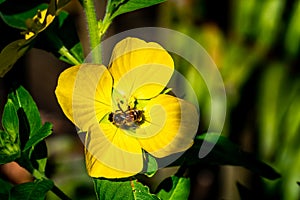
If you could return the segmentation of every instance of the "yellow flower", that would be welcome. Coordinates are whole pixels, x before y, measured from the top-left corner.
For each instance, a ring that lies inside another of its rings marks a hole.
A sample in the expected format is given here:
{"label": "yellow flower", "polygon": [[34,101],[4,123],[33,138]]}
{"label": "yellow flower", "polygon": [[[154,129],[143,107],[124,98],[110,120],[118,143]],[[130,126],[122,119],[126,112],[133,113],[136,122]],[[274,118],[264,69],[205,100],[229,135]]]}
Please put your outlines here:
{"label": "yellow flower", "polygon": [[183,152],[191,146],[198,127],[198,113],[194,105],[175,97],[164,93],[165,87],[169,81],[174,71],[174,64],[170,55],[157,43],[144,41],[136,38],[126,38],[118,43],[113,50],[109,68],[102,65],[86,64],[69,68],[60,75],[55,93],[59,103],[66,116],[82,131],[86,132],[85,143],[86,150],[85,155],[88,174],[93,177],[120,178],[131,176],[143,171],[145,151],[156,158],[162,158],[178,152]]}

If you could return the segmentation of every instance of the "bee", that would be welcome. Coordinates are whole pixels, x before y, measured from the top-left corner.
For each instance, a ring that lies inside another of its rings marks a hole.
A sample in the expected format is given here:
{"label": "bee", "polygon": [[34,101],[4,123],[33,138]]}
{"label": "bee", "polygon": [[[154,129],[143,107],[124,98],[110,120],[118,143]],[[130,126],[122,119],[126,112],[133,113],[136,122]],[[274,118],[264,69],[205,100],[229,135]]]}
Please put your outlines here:
{"label": "bee", "polygon": [[110,122],[111,122],[118,127],[125,129],[136,129],[143,121],[143,111],[134,108],[130,108],[130,106],[127,107],[129,108],[125,111],[122,110],[118,104],[120,110],[110,113],[108,118]]}

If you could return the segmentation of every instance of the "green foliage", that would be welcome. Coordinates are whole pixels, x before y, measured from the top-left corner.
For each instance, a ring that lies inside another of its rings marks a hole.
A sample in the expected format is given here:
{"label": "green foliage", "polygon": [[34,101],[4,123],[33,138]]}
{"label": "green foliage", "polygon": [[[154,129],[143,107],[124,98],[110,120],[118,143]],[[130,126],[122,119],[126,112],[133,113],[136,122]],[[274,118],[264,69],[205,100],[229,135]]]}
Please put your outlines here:
{"label": "green foliage", "polygon": [[4,76],[13,66],[17,61],[19,59],[32,47],[32,38],[31,40],[19,39],[21,40],[17,40],[9,44],[1,51],[0,58],[0,77],[4,77]]}
{"label": "green foliage", "polygon": [[291,19],[288,24],[286,36],[285,38],[284,45],[287,51],[289,52],[290,56],[294,58],[298,56],[300,40],[300,28],[298,25],[298,21],[300,17],[300,3],[299,1],[295,1],[293,7],[293,9]]}
{"label": "green foliage", "polygon": [[28,141],[27,141],[23,150],[24,151],[30,150],[29,151],[28,156],[31,157],[32,152],[34,148],[37,144],[41,142],[52,133],[52,124],[47,122],[34,134],[34,135],[30,137]]}
{"label": "green foliage", "polygon": [[10,184],[0,178],[0,186],[1,184],[0,191],[0,199],[9,199],[9,194],[12,187],[13,187],[12,184]]}
{"label": "green foliage", "polygon": [[[28,122],[28,124],[24,124],[24,127],[28,130],[24,130],[29,137],[31,137],[38,132],[38,131],[42,126],[42,124],[39,111],[36,105],[36,104],[29,93],[24,87],[20,86],[19,86],[8,95],[8,97],[13,103],[18,112],[19,117],[23,118],[24,120]],[[24,110],[21,113],[20,110]]]}
{"label": "green foliage", "polygon": [[145,174],[149,177],[153,176],[156,172],[158,169],[158,165],[156,160],[153,156],[148,153],[145,153],[146,160],[145,161],[147,164],[146,168],[146,172]]}
{"label": "green foliage", "polygon": [[17,112],[12,101],[9,98],[7,102],[5,105],[2,118],[2,125],[4,129],[10,136],[12,140],[12,142],[14,142],[18,139],[19,129],[19,124]]}
{"label": "green foliage", "polygon": [[[281,176],[272,167],[254,157],[252,154],[242,151],[238,146],[225,137],[212,133],[208,133],[196,137],[195,144],[178,159],[169,166],[183,166],[184,168],[199,164],[222,165],[229,165],[242,166],[259,175],[268,179],[273,180],[278,178]],[[157,197],[150,193],[148,188],[135,180],[123,179],[110,180],[108,179],[94,179],[96,187],[95,188],[99,199],[148,199],[157,199],[157,198],[169,200],[184,199],[188,199],[190,188],[190,182],[189,178],[183,177],[177,175],[165,179],[159,186],[157,190]],[[211,142],[211,145],[215,140],[217,142],[211,152],[206,157],[202,158],[198,158],[199,151],[205,139],[206,142]],[[133,195],[128,195],[131,191],[133,191]],[[171,185],[171,188],[166,187]]]}
{"label": "green foliage", "polygon": [[122,199],[131,200],[158,200],[159,198],[152,194],[150,192],[148,187],[142,184],[136,180],[126,179],[118,179],[114,180],[110,179],[94,179],[95,186],[95,190],[97,194],[98,199],[104,200],[108,200],[112,199],[117,200],[124,200]]}
{"label": "green foliage", "polygon": [[[43,3],[36,6],[30,6],[29,9],[19,13],[16,11],[15,13],[5,14],[4,9],[12,9],[14,5],[9,4],[8,6],[3,8],[0,11],[1,16],[4,22],[11,26],[20,29],[27,30],[21,33],[25,34],[29,32],[33,32],[34,36],[27,40],[21,39],[14,41],[9,44],[1,51],[0,58],[0,77],[4,77],[5,74],[11,69],[18,59],[20,59],[33,46],[36,39],[37,35],[45,30],[52,22],[56,15],[60,16],[62,14],[59,12],[70,0],[62,0],[58,1],[54,0],[51,0],[48,5]],[[78,64],[77,60],[71,55],[67,49],[63,51],[61,50],[64,46],[62,41],[56,35],[52,33],[48,35],[51,36],[48,40],[48,44],[42,46],[46,47],[50,44],[55,47],[55,51],[65,55],[72,64]],[[32,18],[36,15],[40,17],[39,14],[40,10],[48,8],[47,11],[46,16],[42,23],[38,20]],[[58,17],[59,22],[60,26],[64,21],[64,17]],[[28,7],[26,1],[24,7]],[[69,33],[75,33],[69,30]],[[58,33],[62,30],[57,30]],[[75,44],[77,44],[77,40]]]}
{"label": "green foliage", "polygon": [[10,200],[21,200],[19,199],[28,200],[43,200],[45,197],[46,192],[48,192],[54,185],[52,181],[50,180],[35,180],[37,181],[25,183],[14,186],[10,191]]}
{"label": "green foliage", "polygon": [[133,195],[135,197],[132,199],[137,200],[158,200],[160,199],[156,196],[150,193],[149,188],[146,186],[142,184],[136,180],[135,180],[131,182]]}
{"label": "green foliage", "polygon": [[281,62],[275,62],[270,64],[270,67],[266,69],[264,75],[261,80],[259,93],[260,97],[258,106],[260,111],[259,116],[259,128],[261,132],[266,133],[260,135],[260,143],[261,155],[264,160],[273,161],[282,173],[282,181],[272,186],[271,187],[273,192],[279,192],[278,187],[282,188],[285,192],[280,191],[283,195],[284,199],[297,199],[299,192],[299,188],[297,188],[295,182],[297,181],[300,174],[299,170],[300,164],[299,156],[300,156],[299,142],[300,137],[299,133],[300,121],[300,112],[296,112],[300,110],[300,83],[299,79],[291,78],[287,70]]}
{"label": "green foliage", "polygon": [[[160,191],[157,194],[157,195],[160,199],[167,200],[173,200],[184,199],[188,199],[190,191],[190,182],[189,178],[183,177],[173,176],[169,178],[168,178],[161,183],[159,187],[160,187]],[[171,185],[171,189],[167,189],[170,187]]]}
{"label": "green foliage", "polygon": [[10,197],[10,199],[31,199],[33,200],[44,199],[46,192],[50,190],[53,186],[53,182],[47,179],[44,174],[47,160],[47,148],[44,139],[52,133],[52,124],[48,123],[42,125],[40,115],[37,107],[34,101],[28,92],[21,85],[9,93],[7,102],[5,105],[2,120],[4,131],[0,130],[0,157],[1,165],[15,160],[20,165],[32,173],[36,179],[34,182],[26,183],[10,187],[9,183],[3,180],[1,180],[5,186],[5,190],[0,190],[0,194],[4,197]]}
{"label": "green foliage", "polygon": [[16,159],[20,156],[20,149],[19,144],[18,142],[14,142],[12,141],[10,136],[7,132],[0,130],[0,164],[4,164],[15,160]]}
{"label": "green foliage", "polygon": [[19,123],[17,113],[15,108],[11,100],[10,101],[9,99],[5,105],[2,117],[2,125],[4,129],[4,131],[0,130],[0,164],[4,164],[10,162],[14,160],[20,156],[20,151],[19,130]]}
{"label": "green foliage", "polygon": [[129,180],[116,180],[98,179],[94,179],[95,186],[95,190],[97,194],[97,198],[103,200],[108,200],[113,199],[118,200],[127,199],[129,200],[134,199],[132,191],[132,185],[131,187],[132,182]]}
{"label": "green foliage", "polygon": [[120,0],[122,1],[116,0],[109,0],[108,3],[106,11],[110,16],[110,18],[111,20],[120,15],[126,13],[130,12],[157,4],[158,4],[163,2],[167,0]]}
{"label": "green foliage", "polygon": [[[227,138],[223,136],[219,136],[218,134],[210,133],[206,133],[208,134],[203,134],[195,138],[195,144],[188,150],[177,160],[170,166],[178,166],[182,165],[185,166],[189,166],[204,163],[202,164],[221,165],[227,165],[242,166],[259,175],[272,180],[279,178],[281,176],[274,169],[265,163],[256,158],[251,154],[246,152],[241,149]],[[202,145],[204,140],[212,145],[213,145],[215,140],[217,142],[214,147],[211,151],[206,157],[202,158],[198,157],[199,150]]]}
{"label": "green foliage", "polygon": [[57,57],[61,60],[73,65],[79,64],[83,62],[84,58],[82,46],[77,35],[76,29],[73,21],[67,12],[61,11],[53,22],[47,29],[47,30],[43,36],[39,38],[37,46],[51,52],[54,52]]}
{"label": "green foliage", "polygon": [[22,11],[18,13],[14,13],[8,12],[10,13],[5,13],[5,11],[9,11],[11,9],[7,8],[5,9],[7,10],[0,11],[0,16],[5,23],[11,27],[23,30],[27,30],[28,25],[26,19],[28,19],[32,18],[36,15],[38,10],[43,10],[47,8],[49,6],[46,4],[40,4],[38,5],[33,7],[27,10]]}

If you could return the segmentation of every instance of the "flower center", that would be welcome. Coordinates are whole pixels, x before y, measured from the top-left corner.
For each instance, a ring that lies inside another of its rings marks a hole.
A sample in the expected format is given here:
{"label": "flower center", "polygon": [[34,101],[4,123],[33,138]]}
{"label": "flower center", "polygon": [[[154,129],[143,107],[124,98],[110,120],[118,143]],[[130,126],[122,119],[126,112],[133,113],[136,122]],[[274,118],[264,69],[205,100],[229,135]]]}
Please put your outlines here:
{"label": "flower center", "polygon": [[118,127],[122,128],[123,129],[136,129],[139,125],[143,123],[144,119],[143,111],[134,108],[130,108],[130,106],[127,107],[129,108],[125,111],[122,110],[119,105],[120,110],[118,110],[109,114],[109,121],[111,122]]}

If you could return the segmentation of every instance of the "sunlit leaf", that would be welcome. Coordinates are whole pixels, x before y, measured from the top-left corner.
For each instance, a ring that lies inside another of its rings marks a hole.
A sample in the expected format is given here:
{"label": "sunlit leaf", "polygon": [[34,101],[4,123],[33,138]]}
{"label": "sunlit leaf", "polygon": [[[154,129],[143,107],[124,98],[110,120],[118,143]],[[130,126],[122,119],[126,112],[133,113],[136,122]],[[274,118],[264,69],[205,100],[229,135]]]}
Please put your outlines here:
{"label": "sunlit leaf", "polygon": [[122,1],[116,0],[110,0],[112,1],[108,1],[107,12],[111,14],[111,19],[112,19],[119,15],[130,12],[136,10],[151,6],[157,4],[164,2],[166,0],[120,0]]}
{"label": "sunlit leaf", "polygon": [[132,190],[134,198],[134,200],[159,200],[159,198],[155,195],[150,193],[149,188],[146,186],[145,186],[136,180],[132,181],[131,182],[132,186]]}
{"label": "sunlit leaf", "polygon": [[300,41],[300,27],[298,24],[300,16],[300,1],[293,1],[294,5],[292,6],[291,13],[291,18],[289,22],[288,23],[285,39],[284,44],[287,51],[293,56],[297,57],[300,49],[299,47]]}
{"label": "sunlit leaf", "polygon": [[159,191],[157,194],[158,197],[164,200],[171,200],[184,199],[188,199],[190,191],[190,182],[189,178],[174,176],[172,176],[162,182],[159,187]]}
{"label": "sunlit leaf", "polygon": [[41,200],[45,199],[46,194],[53,186],[54,185],[52,181],[50,180],[35,180],[37,181],[25,183],[14,186],[11,190],[10,196],[10,200],[18,200],[22,199],[31,200]]}
{"label": "sunlit leaf", "polygon": [[158,165],[155,158],[149,154],[147,152],[145,155],[146,159],[145,163],[147,164],[146,169],[147,174],[146,172],[146,174],[148,177],[152,177],[156,172],[158,169]]}
{"label": "sunlit leaf", "polygon": [[27,27],[26,20],[35,16],[38,11],[39,10],[43,10],[47,8],[47,4],[41,4],[32,8],[19,13],[6,13],[5,10],[4,10],[0,12],[0,16],[5,23],[10,26],[14,28],[25,30],[27,29]]}
{"label": "sunlit leaf", "polygon": [[94,179],[95,187],[95,189],[98,199],[105,200],[112,200],[110,199],[119,200],[125,200],[123,199],[129,200],[133,200],[134,198],[132,191],[132,188],[130,180],[118,180],[98,179]]}
{"label": "sunlit leaf", "polygon": [[149,188],[136,180],[122,179],[94,179],[95,187],[98,199],[105,200],[112,200],[110,199],[119,200],[125,200],[123,199],[130,200],[159,200],[159,198],[155,196],[156,195],[150,193]]}
{"label": "sunlit leaf", "polygon": [[[36,145],[47,137],[52,133],[52,124],[47,122],[31,137],[30,137],[25,146],[23,150],[24,151],[26,151],[30,149],[30,148],[34,148],[35,146]],[[29,154],[31,154],[30,152]]]}
{"label": "sunlit leaf", "polygon": [[17,143],[19,142],[12,142],[10,137],[9,134],[4,131],[0,130],[0,164],[3,164],[8,163],[15,160],[19,157],[20,157],[20,153],[21,153],[19,144]]}
{"label": "sunlit leaf", "polygon": [[64,6],[70,1],[68,0],[60,0],[62,1],[51,0],[48,6],[48,9],[45,9],[41,11],[38,11],[36,15],[32,18],[27,20],[27,32],[25,36],[25,39],[29,39],[34,36],[43,31],[52,24],[57,15],[62,16],[58,14],[60,13],[59,12],[62,8]]}
{"label": "sunlit leaf", "polygon": [[73,46],[70,50],[70,51],[74,56],[76,59],[82,63],[84,59],[84,56],[82,44],[79,42]]}
{"label": "sunlit leaf", "polygon": [[29,127],[29,135],[31,138],[34,134],[38,133],[38,131],[42,126],[40,115],[39,111],[33,99],[29,93],[24,87],[20,86],[17,88],[9,94],[9,99],[11,99],[14,104],[16,108],[22,108],[24,111],[25,117],[27,118]]}
{"label": "sunlit leaf", "polygon": [[37,169],[40,173],[44,173],[45,171],[46,166],[47,162],[47,155],[48,157],[47,146],[45,140],[43,140],[36,144],[30,156],[30,160],[34,168]]}
{"label": "sunlit leaf", "polygon": [[2,118],[2,124],[5,131],[0,130],[0,164],[8,163],[9,162],[13,161],[20,156],[20,152],[19,131],[19,123],[17,113],[14,105],[11,100],[8,100],[4,107]]}
{"label": "sunlit leaf", "polygon": [[17,40],[9,44],[1,51],[0,58],[0,77],[4,77],[4,76],[13,66],[17,61],[20,58],[29,50],[32,45],[32,40],[19,39],[21,40]]}
{"label": "sunlit leaf", "polygon": [[13,143],[14,142],[15,142],[18,137],[19,133],[19,122],[17,112],[13,103],[9,98],[7,102],[5,105],[2,117],[2,125],[4,129],[9,135]]}

